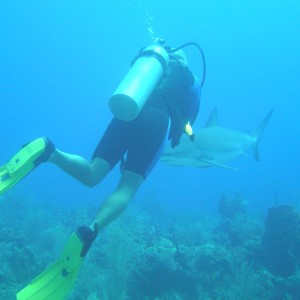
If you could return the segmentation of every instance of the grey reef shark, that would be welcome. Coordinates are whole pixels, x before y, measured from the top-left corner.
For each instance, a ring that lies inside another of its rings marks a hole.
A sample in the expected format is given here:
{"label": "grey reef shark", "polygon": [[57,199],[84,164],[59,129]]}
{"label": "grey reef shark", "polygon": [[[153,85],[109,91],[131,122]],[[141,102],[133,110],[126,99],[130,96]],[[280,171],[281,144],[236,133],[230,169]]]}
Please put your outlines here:
{"label": "grey reef shark", "polygon": [[240,156],[245,155],[250,151],[252,151],[254,158],[259,162],[259,154],[258,147],[265,129],[273,113],[274,109],[269,112],[261,122],[254,132],[250,133],[246,133],[222,127],[219,123],[218,118],[218,113],[216,108],[214,108],[210,115],[205,127],[194,133],[194,138],[193,142],[188,136],[183,136],[179,145],[174,148],[167,146],[161,156],[161,160],[168,165],[181,167],[185,166],[198,167],[200,168],[216,166],[229,169],[236,169],[227,165],[228,162]]}

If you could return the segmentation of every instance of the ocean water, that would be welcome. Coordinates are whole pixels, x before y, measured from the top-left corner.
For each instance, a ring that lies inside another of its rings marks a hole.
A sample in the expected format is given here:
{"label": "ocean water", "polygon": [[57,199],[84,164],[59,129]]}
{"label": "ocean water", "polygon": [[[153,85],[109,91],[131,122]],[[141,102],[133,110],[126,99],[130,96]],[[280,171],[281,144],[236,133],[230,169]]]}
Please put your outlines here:
{"label": "ocean water", "polygon": [[[132,59],[143,46],[150,45],[156,37],[164,38],[173,48],[191,41],[200,44],[205,54],[207,67],[206,81],[202,93],[200,112],[194,128],[204,127],[212,108],[217,107],[221,126],[245,132],[253,130],[271,109],[276,109],[260,143],[260,163],[254,160],[251,153],[246,157],[240,157],[228,164],[240,170],[234,171],[215,167],[203,169],[169,167],[159,162],[138,193],[133,205],[155,201],[158,215],[176,210],[179,223],[184,224],[181,217],[196,212],[203,215],[217,215],[220,198],[223,193],[230,195],[238,193],[246,200],[250,211],[258,215],[266,216],[269,207],[276,205],[287,205],[300,206],[300,191],[299,187],[300,167],[299,153],[300,81],[300,5],[299,1],[195,1],[158,1],[140,0],[132,1],[4,1],[0,1],[0,67],[1,139],[0,164],[4,165],[22,145],[40,136],[48,136],[59,149],[89,158],[112,116],[108,106],[108,99],[128,70]],[[75,209],[81,210],[90,205],[97,206],[114,189],[119,177],[118,167],[97,187],[90,189],[82,186],[53,165],[43,164],[16,186],[10,194],[12,198],[30,198],[29,207],[16,205],[2,221],[14,222],[24,208],[25,217],[31,211],[30,204],[34,200],[33,209],[47,210],[48,205],[55,208],[56,214],[63,218],[63,214]],[[191,70],[201,78],[202,72],[201,57],[194,47],[185,48]],[[162,298],[156,295],[148,299],[182,299],[174,296]],[[28,282],[32,278],[18,278],[17,283]],[[74,226],[80,226],[79,221],[72,220]],[[6,205],[7,199],[3,197],[2,205]]]}

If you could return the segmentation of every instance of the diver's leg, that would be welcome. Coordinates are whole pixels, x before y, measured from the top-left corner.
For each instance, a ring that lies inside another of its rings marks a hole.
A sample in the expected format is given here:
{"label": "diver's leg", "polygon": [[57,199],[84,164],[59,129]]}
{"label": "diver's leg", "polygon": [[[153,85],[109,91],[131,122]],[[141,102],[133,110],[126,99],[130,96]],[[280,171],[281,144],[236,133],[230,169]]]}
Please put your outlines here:
{"label": "diver's leg", "polygon": [[115,219],[125,210],[127,206],[133,198],[136,192],[144,180],[144,177],[136,173],[131,171],[125,170],[122,175],[119,183],[116,190],[104,201],[94,221],[91,226],[91,228],[94,228],[96,222],[99,230],[103,229],[107,225]]}
{"label": "diver's leg", "polygon": [[126,150],[126,145],[123,132],[127,125],[125,121],[121,121],[117,119],[113,119],[105,131],[94,152],[91,161],[89,161],[80,156],[66,153],[56,149],[52,154],[48,160],[48,162],[54,163],[67,173],[86,185],[91,187],[99,183],[118,162],[125,152]]}
{"label": "diver's leg", "polygon": [[[168,136],[169,126],[169,116],[163,111],[156,108],[149,107],[143,110],[137,118],[132,123],[128,121],[128,124],[132,124],[132,127],[128,129],[128,132],[123,132],[123,137],[128,136],[131,140],[128,146],[128,150],[124,167],[125,170],[122,174],[118,187],[103,203],[92,227],[93,228],[94,223],[98,224],[99,230],[100,230],[120,215],[125,209],[134,196],[136,192],[149,173],[156,164],[162,151]],[[110,153],[113,148],[111,146]],[[112,140],[111,145],[114,145]]]}
{"label": "diver's leg", "polygon": [[59,167],[64,171],[85,185],[90,187],[94,186],[102,180],[107,174],[111,169],[110,165],[103,159],[96,157],[90,162],[78,155],[66,153],[56,149],[52,154],[48,160],[48,162],[55,164]]}

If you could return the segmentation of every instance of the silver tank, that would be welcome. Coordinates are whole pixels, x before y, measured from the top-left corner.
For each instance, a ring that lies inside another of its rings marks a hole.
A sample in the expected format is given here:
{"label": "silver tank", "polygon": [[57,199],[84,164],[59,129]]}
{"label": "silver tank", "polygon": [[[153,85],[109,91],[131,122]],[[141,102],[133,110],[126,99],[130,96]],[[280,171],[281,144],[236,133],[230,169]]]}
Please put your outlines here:
{"label": "silver tank", "polygon": [[156,45],[152,45],[145,48],[133,64],[127,74],[117,88],[109,100],[109,107],[114,116],[121,120],[128,121],[132,120],[136,118],[164,73],[164,67],[169,63],[169,56],[166,50],[162,46]]}

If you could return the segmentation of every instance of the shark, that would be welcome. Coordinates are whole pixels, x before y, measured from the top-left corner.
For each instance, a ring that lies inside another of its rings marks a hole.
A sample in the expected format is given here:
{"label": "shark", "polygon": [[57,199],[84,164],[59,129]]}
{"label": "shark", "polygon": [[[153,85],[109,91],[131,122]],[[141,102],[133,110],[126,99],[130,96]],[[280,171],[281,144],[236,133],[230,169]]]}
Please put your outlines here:
{"label": "shark", "polygon": [[274,109],[270,110],[254,131],[251,133],[246,133],[222,127],[219,122],[217,108],[214,108],[212,111],[204,128],[194,132],[193,140],[187,136],[183,136],[179,145],[174,148],[167,146],[164,150],[161,157],[161,161],[168,165],[182,167],[187,166],[203,168],[213,166],[237,170],[226,163],[240,156],[245,155],[252,151],[254,158],[259,162],[259,144],[265,129],[273,113]]}

